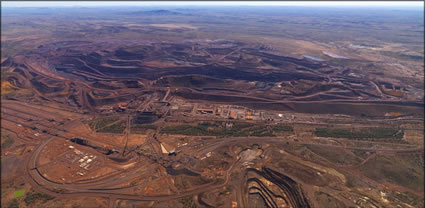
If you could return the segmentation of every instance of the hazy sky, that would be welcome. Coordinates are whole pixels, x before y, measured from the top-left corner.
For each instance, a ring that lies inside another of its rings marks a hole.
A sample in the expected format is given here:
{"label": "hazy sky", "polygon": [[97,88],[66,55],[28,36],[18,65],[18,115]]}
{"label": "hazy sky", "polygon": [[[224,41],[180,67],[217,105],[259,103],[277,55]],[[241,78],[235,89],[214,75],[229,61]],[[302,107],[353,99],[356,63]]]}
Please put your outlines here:
{"label": "hazy sky", "polygon": [[389,2],[381,1],[302,1],[304,2],[298,1],[251,1],[202,1],[156,1],[121,1],[117,2],[109,1],[41,1],[1,1],[1,7],[58,7],[81,6],[153,6],[167,6],[165,5],[182,6],[197,5],[201,6],[216,5],[222,5],[235,6],[239,5],[258,6],[362,6],[385,7],[391,6],[396,7],[424,7],[424,1],[387,1]]}

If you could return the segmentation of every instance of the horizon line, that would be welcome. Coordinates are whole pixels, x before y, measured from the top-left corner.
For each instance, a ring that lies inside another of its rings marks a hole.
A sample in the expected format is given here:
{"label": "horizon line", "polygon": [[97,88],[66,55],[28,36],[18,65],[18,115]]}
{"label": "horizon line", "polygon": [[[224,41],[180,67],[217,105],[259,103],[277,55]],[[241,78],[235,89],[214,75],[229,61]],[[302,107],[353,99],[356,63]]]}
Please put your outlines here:
{"label": "horizon line", "polygon": [[289,6],[334,7],[384,7],[389,8],[387,7],[420,8],[418,7],[424,8],[424,1],[1,1],[1,8],[26,8],[49,7],[95,7],[128,6]]}

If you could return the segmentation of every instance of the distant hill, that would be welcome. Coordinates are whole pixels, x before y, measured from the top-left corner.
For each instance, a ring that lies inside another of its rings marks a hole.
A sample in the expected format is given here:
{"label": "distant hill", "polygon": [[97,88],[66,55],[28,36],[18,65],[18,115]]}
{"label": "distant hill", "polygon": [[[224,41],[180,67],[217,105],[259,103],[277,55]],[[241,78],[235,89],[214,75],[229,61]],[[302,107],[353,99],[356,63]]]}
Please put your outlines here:
{"label": "distant hill", "polygon": [[152,10],[150,11],[139,11],[133,12],[130,14],[135,15],[180,15],[185,16],[189,14],[186,14],[178,12],[167,10]]}

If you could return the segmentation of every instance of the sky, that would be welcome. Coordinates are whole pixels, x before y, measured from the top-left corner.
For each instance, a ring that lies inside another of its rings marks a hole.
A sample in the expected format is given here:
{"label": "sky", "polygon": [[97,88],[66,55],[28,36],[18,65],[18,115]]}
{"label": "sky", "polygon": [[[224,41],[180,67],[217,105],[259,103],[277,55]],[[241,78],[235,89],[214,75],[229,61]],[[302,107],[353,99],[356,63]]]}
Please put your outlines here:
{"label": "sky", "polygon": [[226,6],[299,6],[356,6],[379,7],[411,7],[424,8],[424,1],[1,1],[1,7],[74,7],[109,6],[167,6],[171,5],[176,6],[210,6],[214,5],[219,6],[223,5]]}

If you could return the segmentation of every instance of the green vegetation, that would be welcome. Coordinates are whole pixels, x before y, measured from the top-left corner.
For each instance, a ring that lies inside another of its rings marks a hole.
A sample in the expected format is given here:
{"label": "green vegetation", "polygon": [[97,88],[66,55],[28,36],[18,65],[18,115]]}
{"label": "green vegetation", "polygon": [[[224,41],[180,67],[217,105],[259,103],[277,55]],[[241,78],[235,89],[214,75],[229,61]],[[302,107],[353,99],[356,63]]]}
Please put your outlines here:
{"label": "green vegetation", "polygon": [[122,133],[126,127],[125,126],[125,121],[120,121],[120,119],[116,118],[104,118],[102,119],[97,119],[89,122],[88,124],[92,130],[96,131],[96,132],[115,133]]}
{"label": "green vegetation", "polygon": [[283,132],[293,132],[293,130],[292,126],[280,125],[274,125],[276,126],[272,126],[272,130],[274,131]]}
{"label": "green vegetation", "polygon": [[3,136],[1,140],[2,140],[1,146],[2,150],[4,148],[8,148],[12,146],[14,142],[14,139],[7,135],[5,136]]}
{"label": "green vegetation", "polygon": [[132,133],[139,134],[147,134],[145,133],[149,130],[156,130],[157,128],[157,126],[153,125],[146,124],[146,125],[141,124],[137,124],[133,126],[132,125],[131,131]]}
{"label": "green vegetation", "polygon": [[166,127],[161,129],[161,133],[170,134],[179,134],[193,136],[229,136],[236,135],[237,130],[229,129],[219,129],[222,131],[217,131],[217,130],[206,127],[206,125],[202,124],[197,126],[186,125],[182,125]]}
{"label": "green vegetation", "polygon": [[194,136],[248,136],[247,132],[242,129],[250,127],[253,125],[245,124],[234,124],[232,128],[210,128],[206,126],[208,125],[202,124],[201,125],[195,126],[187,125],[183,125],[168,127],[161,129],[161,133],[174,134],[180,134]]}
{"label": "green vegetation", "polygon": [[31,192],[26,195],[24,199],[25,204],[28,206],[32,204],[37,201],[41,201],[45,202],[53,199],[55,198],[51,196],[43,193],[33,192]]}
{"label": "green vegetation", "polygon": [[257,125],[246,123],[234,123],[231,128],[226,128],[222,127],[212,124],[207,124],[203,123],[196,126],[186,125],[182,125],[166,127],[161,129],[161,133],[168,134],[179,134],[193,136],[217,136],[221,137],[228,136],[240,137],[245,136],[268,137],[273,137],[275,132],[277,133],[284,132],[292,132],[292,127],[288,126],[275,126]]}
{"label": "green vegetation", "polygon": [[275,126],[271,126],[271,128],[275,135],[279,135],[281,136],[288,135],[293,133],[293,128],[292,126],[282,125],[273,125]]}
{"label": "green vegetation", "polygon": [[25,189],[21,189],[21,190],[16,191],[13,196],[14,198],[18,198],[24,196],[25,194]]}
{"label": "green vegetation", "polygon": [[123,132],[126,127],[125,121],[121,121],[116,123],[115,123],[111,125],[110,125],[98,130],[97,132],[114,133],[123,133]]}
{"label": "green vegetation", "polygon": [[201,123],[198,125],[199,127],[208,128],[216,128],[221,127],[215,123],[211,123],[205,122],[206,123]]}
{"label": "green vegetation", "polygon": [[93,120],[88,123],[91,129],[96,130],[104,127],[109,124],[110,124],[119,120],[118,118],[105,118],[103,119],[99,119]]}
{"label": "green vegetation", "polygon": [[249,128],[247,131],[249,136],[255,136],[260,137],[264,136],[265,137],[270,136],[274,136],[273,131],[269,128],[266,126],[255,126],[257,127]]}
{"label": "green vegetation", "polygon": [[321,137],[347,138],[354,139],[387,139],[400,140],[403,138],[404,132],[405,131],[397,129],[389,128],[365,128],[360,130],[354,131],[352,131],[344,129],[338,129],[320,128],[316,128],[315,135]]}

